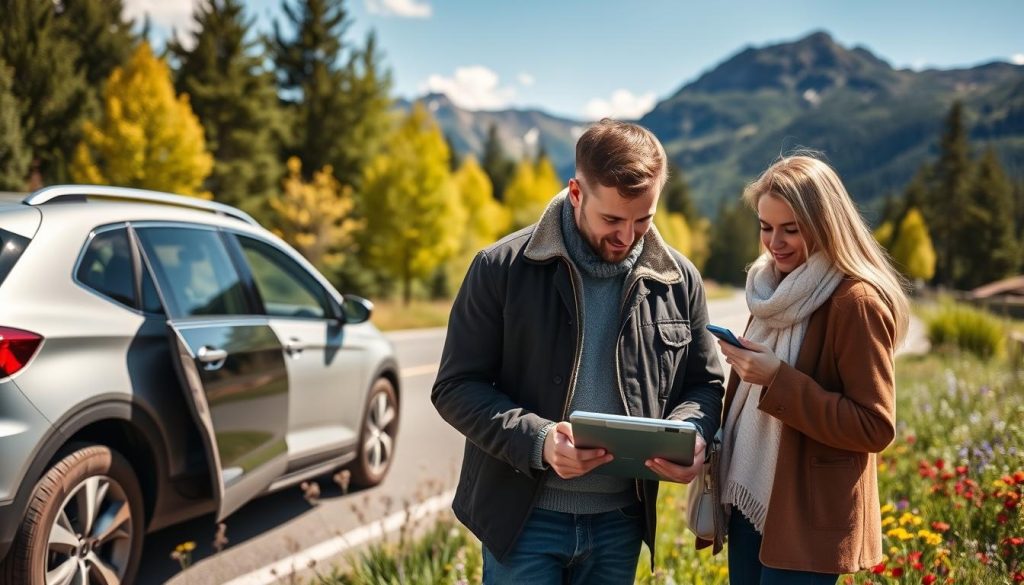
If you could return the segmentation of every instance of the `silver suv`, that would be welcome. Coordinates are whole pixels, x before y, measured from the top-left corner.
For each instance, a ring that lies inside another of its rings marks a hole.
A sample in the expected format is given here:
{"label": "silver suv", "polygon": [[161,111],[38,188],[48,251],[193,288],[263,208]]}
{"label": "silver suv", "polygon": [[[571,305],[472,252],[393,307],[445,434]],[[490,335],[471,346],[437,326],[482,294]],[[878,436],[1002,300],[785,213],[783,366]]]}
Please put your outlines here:
{"label": "silver suv", "polygon": [[0,194],[0,584],[131,583],[137,570],[145,533],[212,511],[219,520],[255,497],[348,466],[353,484],[367,486],[381,482],[391,464],[398,424],[398,368],[391,346],[368,320],[373,305],[361,298],[339,294],[304,258],[246,214],[229,206],[164,193],[91,186],[56,186],[26,196]]}

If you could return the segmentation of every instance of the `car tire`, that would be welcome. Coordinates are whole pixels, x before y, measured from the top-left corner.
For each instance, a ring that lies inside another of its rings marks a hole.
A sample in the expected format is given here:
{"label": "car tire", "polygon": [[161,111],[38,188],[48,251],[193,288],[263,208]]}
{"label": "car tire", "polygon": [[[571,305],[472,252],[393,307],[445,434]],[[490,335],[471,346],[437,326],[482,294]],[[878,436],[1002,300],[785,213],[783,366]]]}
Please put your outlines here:
{"label": "car tire", "polygon": [[[47,470],[34,488],[27,510],[0,572],[0,585],[44,585],[79,582],[126,585],[133,582],[139,565],[144,534],[144,510],[142,493],[134,471],[123,456],[105,446],[87,445],[72,451]],[[87,580],[75,580],[87,572]],[[66,580],[58,575],[70,575]]]}
{"label": "car tire", "polygon": [[393,460],[399,417],[399,406],[396,392],[392,383],[386,378],[378,378],[371,389],[364,410],[359,442],[357,458],[350,468],[352,473],[352,484],[358,487],[371,487],[379,484],[387,474]]}

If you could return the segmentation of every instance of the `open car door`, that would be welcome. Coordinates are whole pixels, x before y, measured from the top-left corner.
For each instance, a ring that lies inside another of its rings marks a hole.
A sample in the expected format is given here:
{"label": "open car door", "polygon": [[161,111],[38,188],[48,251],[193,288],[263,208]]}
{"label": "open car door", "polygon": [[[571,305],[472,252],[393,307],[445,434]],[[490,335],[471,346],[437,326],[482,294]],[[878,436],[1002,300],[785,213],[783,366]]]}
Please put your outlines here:
{"label": "open car door", "polygon": [[262,492],[276,479],[286,472],[287,464],[288,384],[283,354],[278,338],[265,322],[213,321],[193,321],[178,323],[169,320],[172,350],[190,407],[205,444],[215,496],[218,503],[217,520],[221,520]]}

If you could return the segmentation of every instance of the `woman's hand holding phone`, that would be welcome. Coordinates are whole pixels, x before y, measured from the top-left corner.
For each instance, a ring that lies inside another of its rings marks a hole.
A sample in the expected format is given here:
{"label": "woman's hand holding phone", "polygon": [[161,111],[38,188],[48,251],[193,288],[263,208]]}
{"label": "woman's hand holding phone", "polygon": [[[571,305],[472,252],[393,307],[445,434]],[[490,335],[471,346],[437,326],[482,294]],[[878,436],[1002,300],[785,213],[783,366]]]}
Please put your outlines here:
{"label": "woman's hand holding phone", "polygon": [[726,361],[743,381],[767,387],[774,379],[782,363],[770,347],[741,337],[737,337],[728,329],[708,324],[707,330],[720,339],[719,344]]}

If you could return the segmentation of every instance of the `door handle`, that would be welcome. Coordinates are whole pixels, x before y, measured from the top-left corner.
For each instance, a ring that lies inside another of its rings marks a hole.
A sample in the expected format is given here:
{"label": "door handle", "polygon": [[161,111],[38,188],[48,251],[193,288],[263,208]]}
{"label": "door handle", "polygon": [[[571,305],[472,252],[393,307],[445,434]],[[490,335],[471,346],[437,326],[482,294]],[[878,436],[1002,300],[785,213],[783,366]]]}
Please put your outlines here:
{"label": "door handle", "polygon": [[299,357],[306,346],[299,338],[291,337],[285,345],[285,352],[292,357]]}
{"label": "door handle", "polygon": [[221,368],[224,364],[228,356],[228,351],[207,346],[203,346],[198,349],[197,356],[198,360],[204,363],[204,369],[208,371],[213,371]]}

